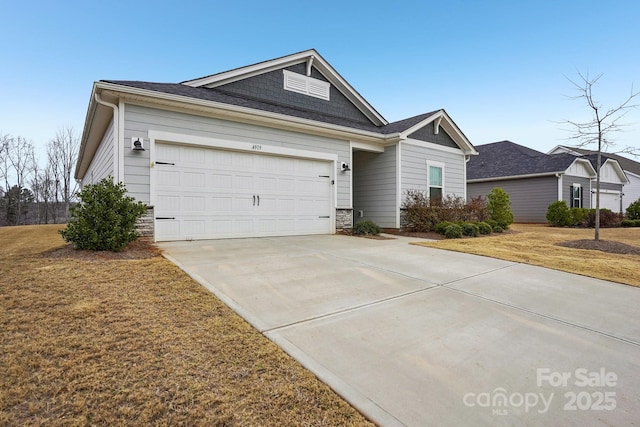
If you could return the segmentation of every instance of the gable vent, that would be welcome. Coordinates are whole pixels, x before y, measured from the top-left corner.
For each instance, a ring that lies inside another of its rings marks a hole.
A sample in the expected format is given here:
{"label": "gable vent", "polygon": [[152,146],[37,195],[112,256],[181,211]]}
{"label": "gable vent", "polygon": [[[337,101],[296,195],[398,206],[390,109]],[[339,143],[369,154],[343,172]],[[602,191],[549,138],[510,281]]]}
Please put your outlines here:
{"label": "gable vent", "polygon": [[326,100],[330,100],[330,83],[310,77],[291,72],[287,70],[283,70],[284,74],[284,89]]}

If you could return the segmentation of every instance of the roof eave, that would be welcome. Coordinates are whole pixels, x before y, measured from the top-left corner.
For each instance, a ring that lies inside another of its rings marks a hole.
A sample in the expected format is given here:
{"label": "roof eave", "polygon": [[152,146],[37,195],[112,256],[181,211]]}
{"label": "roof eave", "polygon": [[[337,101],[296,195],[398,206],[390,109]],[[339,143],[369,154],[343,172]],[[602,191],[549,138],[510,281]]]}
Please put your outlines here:
{"label": "roof eave", "polygon": [[156,104],[173,106],[178,105],[185,107],[189,107],[210,112],[214,111],[223,116],[232,117],[237,119],[241,118],[245,121],[253,121],[286,124],[290,127],[298,129],[315,130],[321,129],[328,133],[345,138],[353,138],[362,139],[384,143],[392,140],[399,139],[399,133],[385,134],[352,128],[293,116],[213,101],[199,99],[181,95],[169,94],[146,89],[142,89],[105,82],[98,82],[96,85],[98,89],[117,97],[137,101],[144,101]]}
{"label": "roof eave", "polygon": [[467,179],[468,184],[469,183],[490,182],[506,180],[523,179],[540,177],[553,176],[561,175],[565,173],[565,171],[557,171],[555,172],[549,172],[530,174],[517,175],[482,178],[471,179]]}

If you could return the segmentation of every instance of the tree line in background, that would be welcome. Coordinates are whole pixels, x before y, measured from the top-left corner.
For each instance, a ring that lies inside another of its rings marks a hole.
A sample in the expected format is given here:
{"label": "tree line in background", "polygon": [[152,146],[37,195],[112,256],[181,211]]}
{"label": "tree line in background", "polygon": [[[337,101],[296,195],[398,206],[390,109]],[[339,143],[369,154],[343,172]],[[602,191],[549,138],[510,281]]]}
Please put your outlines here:
{"label": "tree line in background", "polygon": [[11,225],[65,223],[69,217],[69,208],[74,201],[78,190],[78,183],[72,178],[81,140],[72,127],[62,127],[48,143],[46,147],[46,158],[44,164],[38,159],[33,143],[22,136],[14,136],[0,133],[0,226]]}

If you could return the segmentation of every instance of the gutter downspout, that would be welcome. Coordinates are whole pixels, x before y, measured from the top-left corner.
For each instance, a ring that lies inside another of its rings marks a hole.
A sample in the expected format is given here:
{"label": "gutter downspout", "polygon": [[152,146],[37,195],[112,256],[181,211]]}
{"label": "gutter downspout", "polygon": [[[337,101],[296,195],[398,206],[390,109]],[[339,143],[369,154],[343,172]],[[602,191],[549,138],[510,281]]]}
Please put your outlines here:
{"label": "gutter downspout", "polygon": [[108,102],[101,99],[99,94],[95,91],[94,97],[97,103],[104,106],[109,107],[113,109],[114,153],[113,152],[114,160],[114,172],[113,177],[116,183],[122,181],[121,177],[117,175],[119,175],[118,170],[120,145],[118,116],[119,118],[119,109],[117,105]]}

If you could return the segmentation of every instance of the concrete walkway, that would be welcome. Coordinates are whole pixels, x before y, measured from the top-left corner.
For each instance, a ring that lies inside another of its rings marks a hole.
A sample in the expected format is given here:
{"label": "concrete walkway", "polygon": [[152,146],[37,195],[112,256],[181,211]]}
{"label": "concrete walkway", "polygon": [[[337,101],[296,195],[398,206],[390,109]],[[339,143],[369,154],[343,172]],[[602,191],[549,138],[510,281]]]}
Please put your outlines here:
{"label": "concrete walkway", "polygon": [[410,245],[410,239],[374,240],[335,235],[161,243],[165,256],[196,279],[375,422],[384,426],[617,425],[640,425],[640,289],[632,287],[516,263]]}

